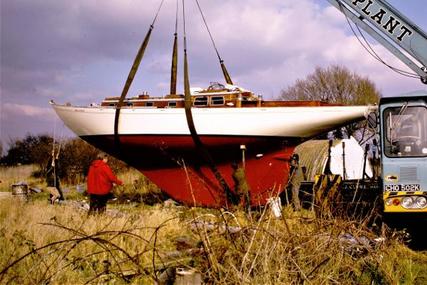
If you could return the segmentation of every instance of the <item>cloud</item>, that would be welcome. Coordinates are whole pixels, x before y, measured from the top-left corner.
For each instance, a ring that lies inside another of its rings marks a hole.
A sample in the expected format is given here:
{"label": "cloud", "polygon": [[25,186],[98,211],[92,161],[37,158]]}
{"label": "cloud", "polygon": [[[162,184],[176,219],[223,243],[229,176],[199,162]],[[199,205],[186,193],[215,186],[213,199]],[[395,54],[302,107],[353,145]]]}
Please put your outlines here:
{"label": "cloud", "polygon": [[[159,1],[108,0],[101,5],[95,0],[59,1],[50,0],[44,1],[39,0],[31,1],[18,0],[6,2],[2,10],[3,32],[2,50],[6,56],[2,57],[2,77],[5,81],[3,88],[7,96],[33,97],[37,90],[62,90],[54,96],[71,102],[74,94],[102,88],[107,84],[112,87],[110,79],[115,80],[116,90],[120,90],[136,52],[155,14]],[[372,65],[376,65],[373,80],[377,74],[394,76],[372,60],[349,31],[345,18],[334,7],[320,5],[318,1],[308,0],[295,1],[225,0],[220,5],[215,2],[200,2],[203,8],[220,53],[224,59],[232,76],[240,80],[247,78],[240,83],[250,89],[255,88],[259,92],[274,85],[275,92],[294,82],[286,78],[304,77],[317,66],[324,66],[338,63],[366,74],[372,71]],[[164,81],[168,76],[175,12],[175,6],[166,1],[161,11],[141,66],[146,81],[141,81],[138,88],[147,89],[153,88],[160,95],[166,91],[156,80]],[[188,45],[191,73],[191,79],[208,84],[211,79],[221,77],[216,55],[195,4],[190,1],[186,4]],[[250,81],[251,74],[265,74],[268,84]],[[128,69],[124,72],[109,69],[108,62],[123,64]],[[83,75],[94,82],[88,89],[88,84],[81,84]],[[180,43],[182,47],[182,27],[179,26]],[[379,47],[379,54],[385,56],[384,48]],[[98,66],[96,72],[91,66]],[[293,63],[286,68],[285,63]],[[103,63],[106,68],[100,68]],[[182,49],[180,53],[182,62]]]}
{"label": "cloud", "polygon": [[[1,2],[1,34],[0,47],[2,52],[0,76],[3,105],[7,104],[8,112],[15,111],[14,119],[37,118],[34,122],[21,122],[9,130],[23,133],[28,129],[43,129],[44,116],[38,111],[48,109],[47,100],[85,104],[102,100],[105,96],[119,96],[134,58],[161,1],[155,0],[110,0],[106,1],[92,0],[59,1],[55,0],[15,0]],[[305,0],[296,1],[288,0],[224,0],[222,1],[200,1],[217,47],[234,81],[243,87],[269,98],[277,97],[281,89],[291,85],[298,79],[303,79],[318,66],[326,67],[332,64],[339,64],[371,79],[384,94],[388,95],[419,88],[418,81],[404,78],[394,73],[370,57],[351,32],[343,15],[325,1]],[[129,94],[130,97],[146,90],[157,96],[166,94],[168,90],[171,51],[175,20],[175,1],[165,1],[157,21],[146,53]],[[202,20],[193,1],[186,1],[187,33],[191,83],[195,86],[207,86],[210,81],[223,80],[217,57]],[[379,44],[371,43],[379,55],[392,65],[406,69],[399,61]],[[179,35],[179,81],[178,88],[182,88],[182,23],[180,18]],[[422,12],[419,18],[425,27],[425,18]],[[22,112],[20,117],[15,112]]]}
{"label": "cloud", "polygon": [[[32,117],[36,117],[43,120],[50,121],[56,116],[53,111],[52,108],[44,107],[38,107],[31,105],[26,105],[10,103],[5,103],[2,107],[2,111],[5,117],[12,116]],[[21,119],[25,120],[24,118]]]}

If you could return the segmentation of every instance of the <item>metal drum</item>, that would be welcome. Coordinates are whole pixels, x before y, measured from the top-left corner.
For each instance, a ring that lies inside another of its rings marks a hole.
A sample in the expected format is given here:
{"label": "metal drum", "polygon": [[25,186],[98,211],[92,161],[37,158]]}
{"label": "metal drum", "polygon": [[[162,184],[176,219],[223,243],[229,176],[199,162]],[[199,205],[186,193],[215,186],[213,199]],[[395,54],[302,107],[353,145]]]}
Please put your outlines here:
{"label": "metal drum", "polygon": [[20,183],[14,184],[11,185],[12,193],[13,196],[20,199],[20,200],[27,201],[28,199],[28,184],[21,182]]}

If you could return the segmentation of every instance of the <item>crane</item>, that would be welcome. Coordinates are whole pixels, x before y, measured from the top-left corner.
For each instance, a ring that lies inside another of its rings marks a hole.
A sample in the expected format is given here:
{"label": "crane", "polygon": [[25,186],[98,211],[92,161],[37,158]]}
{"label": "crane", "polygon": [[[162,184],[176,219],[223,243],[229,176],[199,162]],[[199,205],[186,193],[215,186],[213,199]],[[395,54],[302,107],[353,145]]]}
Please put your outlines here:
{"label": "crane", "polygon": [[[418,226],[415,217],[421,217],[424,221],[427,213],[427,91],[417,91],[393,97],[381,97],[373,125],[377,128],[380,139],[379,157],[381,162],[379,182],[383,197],[384,205],[384,216],[397,220],[404,221],[409,225],[412,220],[414,226]],[[345,15],[348,20],[353,22],[386,48],[411,69],[413,74],[402,70],[393,69],[404,75],[419,78],[423,84],[427,84],[427,34],[390,4],[383,0],[327,0]],[[377,59],[384,63],[374,51],[369,50]]]}

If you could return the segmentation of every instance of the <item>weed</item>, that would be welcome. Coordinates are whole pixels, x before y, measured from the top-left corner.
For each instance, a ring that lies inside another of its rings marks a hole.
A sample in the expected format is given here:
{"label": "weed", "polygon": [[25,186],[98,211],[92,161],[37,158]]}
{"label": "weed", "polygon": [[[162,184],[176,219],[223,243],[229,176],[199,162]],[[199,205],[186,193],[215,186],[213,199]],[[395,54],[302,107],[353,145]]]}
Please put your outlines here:
{"label": "weed", "polygon": [[[239,210],[227,211],[221,209],[191,208],[176,205],[166,206],[162,203],[137,208],[130,204],[110,204],[106,215],[90,216],[72,203],[50,206],[44,198],[36,199],[26,203],[9,198],[0,200],[0,283],[32,284],[49,283],[57,284],[114,283],[149,284],[163,279],[178,268],[193,268],[200,272],[204,283],[211,284],[330,284],[424,284],[427,279],[427,253],[410,251],[403,243],[399,235],[391,234],[385,227],[382,242],[375,242],[376,234],[366,227],[366,222],[329,216],[318,217],[310,210],[293,211],[292,207],[283,207],[281,219],[277,219],[267,207],[248,213]],[[123,196],[133,192],[149,193],[157,190],[135,173],[120,173],[120,178],[126,181],[129,186],[119,189]]]}

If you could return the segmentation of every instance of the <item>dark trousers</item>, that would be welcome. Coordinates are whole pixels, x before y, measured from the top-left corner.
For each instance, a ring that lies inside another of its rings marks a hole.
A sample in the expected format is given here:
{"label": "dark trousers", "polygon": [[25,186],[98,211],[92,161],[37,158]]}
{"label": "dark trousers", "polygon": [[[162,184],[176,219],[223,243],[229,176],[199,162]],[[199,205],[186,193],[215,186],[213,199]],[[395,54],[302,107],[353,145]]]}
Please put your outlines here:
{"label": "dark trousers", "polygon": [[103,195],[90,194],[90,203],[89,214],[102,214],[106,212],[106,205],[109,198],[109,194]]}

